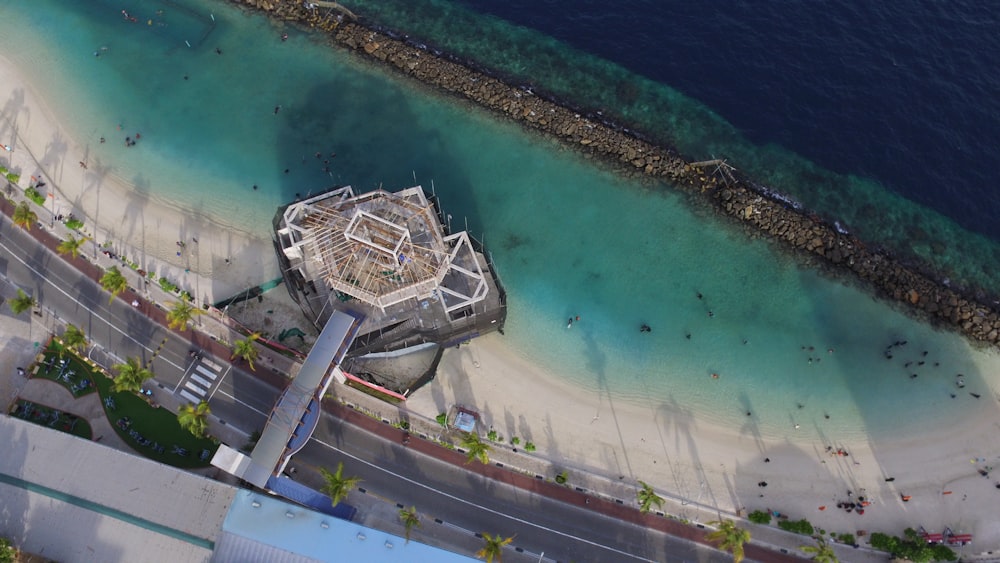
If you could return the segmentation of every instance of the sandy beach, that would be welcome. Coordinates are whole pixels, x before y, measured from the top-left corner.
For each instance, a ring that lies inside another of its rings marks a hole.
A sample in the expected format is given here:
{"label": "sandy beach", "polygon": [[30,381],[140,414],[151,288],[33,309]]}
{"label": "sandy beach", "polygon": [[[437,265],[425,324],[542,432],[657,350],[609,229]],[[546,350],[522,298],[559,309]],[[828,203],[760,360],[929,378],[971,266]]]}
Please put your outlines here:
{"label": "sandy beach", "polygon": [[[456,403],[479,410],[485,424],[506,437],[516,436],[534,442],[540,454],[568,471],[572,483],[574,471],[586,471],[633,483],[643,479],[664,495],[686,499],[730,513],[770,509],[797,519],[803,518],[830,532],[880,531],[901,534],[904,527],[923,527],[933,533],[949,527],[957,533],[974,533],[976,543],[963,549],[963,553],[980,553],[1000,546],[1000,522],[995,515],[1000,496],[1000,473],[980,474],[1000,464],[1000,413],[994,393],[970,407],[965,424],[909,441],[840,440],[820,427],[790,427],[786,436],[762,436],[751,419],[741,428],[713,427],[680,404],[671,404],[650,396],[645,403],[629,402],[567,385],[565,379],[537,368],[504,342],[503,335],[491,334],[446,352],[437,377],[431,384],[415,393],[406,406],[431,418]],[[837,508],[838,503],[856,502],[864,496],[864,515]]]}
{"label": "sandy beach", "polygon": [[[447,351],[436,379],[411,397],[407,408],[432,418],[454,402],[475,408],[500,434],[533,441],[539,454],[570,471],[595,472],[623,482],[647,481],[663,495],[684,498],[729,512],[770,508],[839,533],[861,530],[901,533],[907,525],[939,532],[945,527],[976,535],[976,544],[965,551],[976,553],[1000,547],[1000,520],[995,515],[1000,496],[999,473],[982,476],[979,471],[1000,464],[1000,412],[994,391],[970,407],[965,424],[906,442],[863,440],[842,442],[817,427],[788,428],[786,436],[764,435],[756,430],[752,416],[739,428],[712,427],[680,403],[663,402],[652,396],[645,402],[626,402],[602,392],[586,392],[528,362],[497,333]],[[240,232],[197,213],[144,194],[118,176],[102,158],[100,142],[71,139],[30,83],[4,59],[0,59],[0,141],[13,149],[0,154],[0,162],[21,174],[20,188],[28,187],[32,175],[48,184],[40,191],[54,194],[38,218],[48,226],[49,211],[84,218],[86,234],[100,244],[111,241],[110,251],[132,258],[143,269],[167,277],[196,296],[198,302],[214,302],[279,275],[267,233]],[[863,515],[836,508],[839,502],[856,502],[861,495],[869,502]],[[982,373],[998,373],[1000,362],[994,352]]]}
{"label": "sandy beach", "polygon": [[[120,176],[102,155],[103,143],[98,139],[83,141],[74,138],[60,125],[56,114],[24,74],[6,59],[0,57],[0,99],[4,100],[0,114],[0,142],[13,150],[0,152],[0,163],[22,176],[18,184],[22,190],[35,183],[32,176],[46,184],[38,191],[49,196],[44,209],[34,207],[41,223],[49,227],[52,214],[73,215],[84,220],[83,233],[99,246],[90,246],[85,255],[106,249],[137,263],[141,269],[167,278],[196,297],[198,303],[213,303],[280,275],[266,225],[258,232],[246,232],[231,226],[237,222],[200,214],[199,209],[185,209],[138,189]],[[123,268],[132,285],[138,283],[138,275],[134,278]],[[15,202],[24,199],[22,194],[14,194]]]}

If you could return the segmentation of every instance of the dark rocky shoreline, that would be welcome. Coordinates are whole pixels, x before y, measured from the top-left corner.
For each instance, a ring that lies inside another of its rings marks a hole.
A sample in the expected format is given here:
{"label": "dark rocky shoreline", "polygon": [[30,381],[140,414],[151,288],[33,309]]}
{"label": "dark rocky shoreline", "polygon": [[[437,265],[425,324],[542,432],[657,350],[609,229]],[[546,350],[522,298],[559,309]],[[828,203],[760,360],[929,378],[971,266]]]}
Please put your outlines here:
{"label": "dark rocky shoreline", "polygon": [[309,10],[301,0],[229,0],[235,4],[265,12],[271,17],[327,32],[334,43],[398,71],[436,89],[464,99],[535,130],[552,136],[581,153],[609,163],[628,175],[666,181],[712,206],[715,210],[742,224],[750,236],[762,235],[781,242],[806,261],[834,275],[854,274],[849,277],[867,283],[879,294],[900,304],[907,310],[932,323],[957,330],[975,342],[996,345],[1000,342],[1000,304],[936,281],[931,274],[903,264],[886,251],[869,247],[844,229],[802,209],[789,200],[760,188],[719,161],[689,162],[672,148],[653,145],[636,133],[603,120],[598,116],[589,116],[537,96],[528,88],[512,86],[486,73],[379,30],[351,20],[350,16],[329,7]]}

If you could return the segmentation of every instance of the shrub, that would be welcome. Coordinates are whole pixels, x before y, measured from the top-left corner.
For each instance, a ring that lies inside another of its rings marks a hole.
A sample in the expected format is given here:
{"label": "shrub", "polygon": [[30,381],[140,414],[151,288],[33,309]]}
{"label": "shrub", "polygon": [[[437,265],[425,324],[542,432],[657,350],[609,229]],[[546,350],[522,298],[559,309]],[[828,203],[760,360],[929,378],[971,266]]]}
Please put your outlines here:
{"label": "shrub", "polygon": [[534,452],[536,449],[535,445],[531,442],[529,441],[525,443],[524,449],[529,452]]}
{"label": "shrub", "polygon": [[70,217],[72,218],[67,219],[64,223],[66,227],[72,230],[80,230],[84,226],[84,222],[74,217]]}
{"label": "shrub", "polygon": [[898,542],[898,539],[883,533],[875,532],[870,535],[869,544],[876,549],[892,553],[896,547]]}
{"label": "shrub", "polygon": [[440,414],[436,416],[436,421],[442,426],[446,426],[447,418],[447,417],[446,413],[440,413]]}
{"label": "shrub", "polygon": [[513,436],[510,440],[511,444],[516,446],[516,445],[520,444],[520,440],[521,441],[519,437]]}
{"label": "shrub", "polygon": [[7,538],[0,537],[0,563],[14,563],[17,559],[17,551]]}
{"label": "shrub", "polygon": [[751,522],[765,525],[770,523],[772,518],[771,513],[766,511],[757,510],[748,514],[747,518]]}
{"label": "shrub", "polygon": [[[13,184],[17,184],[20,178],[20,174],[12,173],[14,172],[10,172],[6,174],[6,178],[9,182]],[[42,202],[43,204],[44,202],[44,197]]]}
{"label": "shrub", "polygon": [[562,472],[555,476],[555,479],[556,483],[560,484],[564,484],[567,482],[568,476],[566,471],[562,471]]}
{"label": "shrub", "polygon": [[45,196],[40,193],[35,187],[30,187],[25,190],[25,196],[29,199],[35,203],[40,206],[44,206],[45,202]]}
{"label": "shrub", "polygon": [[931,546],[926,546],[930,549],[932,560],[935,561],[955,561],[959,558],[952,549],[944,545],[933,545]]}
{"label": "shrub", "polygon": [[849,545],[856,545],[856,539],[854,535],[850,533],[844,533],[842,534],[836,534],[836,539],[842,543]]}
{"label": "shrub", "polygon": [[805,518],[797,521],[785,520],[778,521],[779,528],[791,532],[804,535],[811,535],[815,532],[813,526]]}
{"label": "shrub", "polygon": [[159,280],[159,284],[162,289],[167,292],[174,292],[177,290],[177,286],[169,281],[166,277],[161,277]]}
{"label": "shrub", "polygon": [[949,547],[942,545],[930,545],[924,542],[917,532],[911,528],[907,528],[904,532],[906,539],[879,533],[872,533],[870,543],[873,548],[888,552],[901,559],[906,559],[918,563],[924,563],[932,561],[953,561],[957,559],[957,555]]}
{"label": "shrub", "polygon": [[500,441],[500,437],[498,433],[494,429],[490,429],[487,435],[487,438],[491,441],[496,442]]}

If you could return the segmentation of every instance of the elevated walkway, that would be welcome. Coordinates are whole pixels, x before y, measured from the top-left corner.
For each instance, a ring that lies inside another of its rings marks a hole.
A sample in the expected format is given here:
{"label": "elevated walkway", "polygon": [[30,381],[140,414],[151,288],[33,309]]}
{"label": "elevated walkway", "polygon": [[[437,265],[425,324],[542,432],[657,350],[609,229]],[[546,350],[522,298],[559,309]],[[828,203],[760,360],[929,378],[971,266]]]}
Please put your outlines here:
{"label": "elevated walkway", "polygon": [[317,425],[320,415],[322,398],[334,378],[342,382],[346,379],[338,367],[353,343],[359,327],[364,320],[363,316],[342,311],[336,311],[327,323],[296,376],[282,394],[271,412],[257,445],[249,457],[222,445],[211,463],[260,488],[267,488],[273,477],[280,474],[291,456],[305,445]]}

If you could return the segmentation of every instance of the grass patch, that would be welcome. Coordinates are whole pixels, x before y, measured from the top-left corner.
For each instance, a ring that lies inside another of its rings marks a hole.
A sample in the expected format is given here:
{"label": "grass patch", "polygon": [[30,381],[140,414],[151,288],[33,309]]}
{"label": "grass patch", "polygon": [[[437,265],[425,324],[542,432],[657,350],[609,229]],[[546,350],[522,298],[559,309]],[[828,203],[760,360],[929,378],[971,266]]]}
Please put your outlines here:
{"label": "grass patch", "polygon": [[[143,398],[135,394],[126,392],[116,393],[111,391],[112,380],[99,368],[92,366],[74,353],[67,351],[64,356],[68,363],[64,373],[72,370],[76,372],[75,379],[77,386],[84,380],[90,380],[90,387],[73,395],[78,397],[96,390],[99,394],[105,413],[115,431],[121,438],[141,455],[159,462],[182,468],[196,468],[207,467],[218,446],[213,440],[205,438],[196,438],[179,425],[176,414],[166,409],[153,406]],[[46,348],[36,376],[54,380],[72,390],[68,383],[58,377],[62,367],[59,361],[59,351],[63,348],[58,341],[52,339]],[[187,455],[178,452],[185,450]],[[45,364],[51,359],[50,365]]]}
{"label": "grass patch", "polygon": [[48,427],[89,440],[93,437],[92,429],[87,421],[77,416],[60,410],[24,400],[19,398],[11,407],[10,415],[39,425]]}
{"label": "grass patch", "polygon": [[367,386],[348,379],[345,384],[364,393],[391,404],[397,404],[401,402],[400,399]]}
{"label": "grass patch", "polygon": [[182,468],[206,468],[219,445],[207,438],[197,438],[180,426],[175,413],[161,407],[155,407],[136,394],[125,392],[115,393],[111,391],[112,379],[103,375],[95,378],[105,412],[115,431],[121,438],[141,455],[159,462]]}
{"label": "grass patch", "polygon": [[43,358],[36,365],[31,376],[46,379],[57,382],[76,398],[92,393],[96,390],[94,382],[96,378],[91,367],[76,355],[67,351],[61,359],[59,354],[63,347],[59,342],[53,339],[49,343],[43,353]]}

